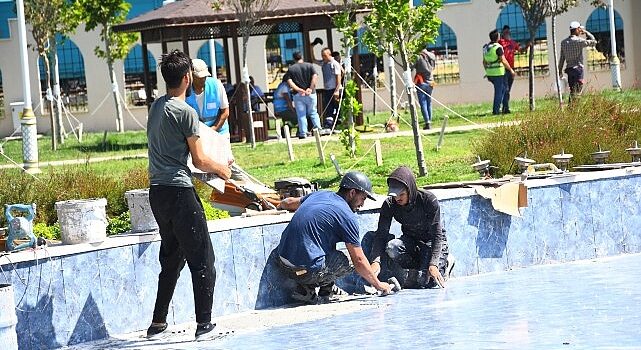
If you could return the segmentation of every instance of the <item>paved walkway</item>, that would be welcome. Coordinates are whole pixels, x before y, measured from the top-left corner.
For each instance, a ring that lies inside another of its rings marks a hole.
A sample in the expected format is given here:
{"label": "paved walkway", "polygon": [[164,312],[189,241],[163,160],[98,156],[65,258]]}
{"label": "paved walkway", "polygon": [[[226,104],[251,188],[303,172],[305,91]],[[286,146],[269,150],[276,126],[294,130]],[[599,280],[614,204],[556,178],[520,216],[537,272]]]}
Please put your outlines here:
{"label": "paved walkway", "polygon": [[[325,305],[252,312],[237,317],[245,317],[250,322],[232,322],[225,318],[217,319],[220,331],[218,339],[193,342],[193,325],[182,333],[161,341],[150,341],[141,337],[141,332],[115,337],[109,340],[82,344],[70,349],[330,349],[335,348],[390,349],[641,349],[641,289],[637,286],[641,277],[641,253],[615,257],[560,264],[535,266],[516,270],[452,279],[445,289],[421,290],[405,290],[396,295],[385,297],[373,297]],[[266,319],[273,319],[273,326],[256,327],[256,315],[270,315]],[[284,325],[282,318],[294,320]]]}

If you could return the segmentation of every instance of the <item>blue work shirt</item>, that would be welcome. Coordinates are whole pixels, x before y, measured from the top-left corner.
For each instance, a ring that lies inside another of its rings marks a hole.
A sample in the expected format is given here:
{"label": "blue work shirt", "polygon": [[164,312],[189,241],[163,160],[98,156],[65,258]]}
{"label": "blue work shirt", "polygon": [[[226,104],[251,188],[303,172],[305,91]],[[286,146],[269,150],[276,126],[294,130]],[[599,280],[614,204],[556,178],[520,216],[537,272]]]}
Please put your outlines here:
{"label": "blue work shirt", "polygon": [[328,191],[318,191],[309,194],[301,199],[301,204],[282,234],[278,249],[278,254],[296,266],[313,271],[321,269],[325,261],[325,255],[331,251],[336,250],[337,242],[343,242],[360,247],[359,227],[356,215],[351,209],[346,201],[336,193]]}

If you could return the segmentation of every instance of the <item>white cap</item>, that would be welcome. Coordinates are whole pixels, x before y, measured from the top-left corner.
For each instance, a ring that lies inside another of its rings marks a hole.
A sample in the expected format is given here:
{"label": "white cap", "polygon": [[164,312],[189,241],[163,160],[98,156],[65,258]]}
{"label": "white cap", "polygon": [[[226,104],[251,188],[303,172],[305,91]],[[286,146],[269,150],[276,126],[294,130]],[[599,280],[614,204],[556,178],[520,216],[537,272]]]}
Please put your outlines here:
{"label": "white cap", "polygon": [[580,22],[576,21],[572,21],[570,24],[570,29],[576,29],[581,27],[581,26]]}
{"label": "white cap", "polygon": [[211,76],[211,74],[209,73],[207,64],[202,60],[200,59],[192,59],[193,75],[199,78],[202,78]]}

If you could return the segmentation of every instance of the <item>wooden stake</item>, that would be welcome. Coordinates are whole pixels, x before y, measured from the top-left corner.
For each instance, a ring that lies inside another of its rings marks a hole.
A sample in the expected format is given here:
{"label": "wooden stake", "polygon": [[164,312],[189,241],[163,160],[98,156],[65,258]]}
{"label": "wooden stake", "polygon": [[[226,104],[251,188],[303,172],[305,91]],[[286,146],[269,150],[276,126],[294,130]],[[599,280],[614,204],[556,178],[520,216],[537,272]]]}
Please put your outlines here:
{"label": "wooden stake", "polygon": [[375,139],[374,147],[376,159],[376,162],[377,166],[382,166],[383,164],[382,152],[381,143],[379,139],[377,139],[376,141]]}
{"label": "wooden stake", "polygon": [[320,161],[322,165],[325,165],[325,157],[320,137],[320,133],[318,129],[314,129],[313,131],[319,156]]}
{"label": "wooden stake", "polygon": [[444,136],[445,128],[446,128],[449,117],[446,115],[445,114],[443,121],[441,128],[441,129],[438,142],[436,148],[437,151],[439,151],[444,141]]}
{"label": "wooden stake", "polygon": [[290,130],[288,125],[286,123],[283,127],[285,135],[285,139],[287,144],[288,152],[290,161],[294,161],[295,160],[294,151],[293,153],[292,143],[290,135]]}

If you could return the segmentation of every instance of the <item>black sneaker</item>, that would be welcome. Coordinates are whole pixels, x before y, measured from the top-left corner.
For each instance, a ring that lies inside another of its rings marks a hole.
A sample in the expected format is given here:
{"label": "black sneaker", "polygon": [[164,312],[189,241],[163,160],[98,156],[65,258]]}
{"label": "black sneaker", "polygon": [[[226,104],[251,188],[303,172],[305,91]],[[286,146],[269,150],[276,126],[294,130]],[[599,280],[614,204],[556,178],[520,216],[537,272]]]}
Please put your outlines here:
{"label": "black sneaker", "polygon": [[167,329],[168,325],[167,323],[152,323],[149,327],[147,331],[147,337],[150,338],[163,332]]}
{"label": "black sneaker", "polygon": [[431,128],[431,123],[426,123],[423,128],[423,130],[430,130]]}
{"label": "black sneaker", "polygon": [[204,322],[206,323],[198,323],[195,334],[195,338],[197,339],[202,336],[214,330],[217,324],[209,322]]}

